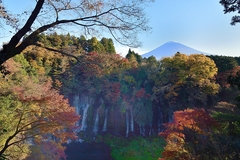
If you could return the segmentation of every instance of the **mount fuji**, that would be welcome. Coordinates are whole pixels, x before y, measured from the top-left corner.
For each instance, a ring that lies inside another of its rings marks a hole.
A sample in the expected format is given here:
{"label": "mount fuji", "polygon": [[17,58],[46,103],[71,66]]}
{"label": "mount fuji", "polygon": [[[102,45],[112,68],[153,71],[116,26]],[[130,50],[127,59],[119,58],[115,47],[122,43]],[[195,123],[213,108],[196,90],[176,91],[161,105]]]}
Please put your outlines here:
{"label": "mount fuji", "polygon": [[178,52],[189,55],[190,54],[207,54],[207,53],[197,50],[182,44],[177,42],[171,41],[168,42],[151,51],[147,53],[140,55],[144,58],[147,58],[151,56],[153,56],[158,60],[164,57],[169,57],[174,55]]}

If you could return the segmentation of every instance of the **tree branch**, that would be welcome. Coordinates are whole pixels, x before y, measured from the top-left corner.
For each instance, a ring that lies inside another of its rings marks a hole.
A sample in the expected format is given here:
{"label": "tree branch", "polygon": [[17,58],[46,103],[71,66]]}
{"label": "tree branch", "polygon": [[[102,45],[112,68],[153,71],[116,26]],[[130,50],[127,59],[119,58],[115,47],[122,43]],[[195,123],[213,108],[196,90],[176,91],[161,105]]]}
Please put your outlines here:
{"label": "tree branch", "polygon": [[[138,31],[145,31],[149,28],[144,24],[147,22],[142,11],[141,7],[146,1],[133,1],[130,6],[123,2],[120,3],[116,2],[112,2],[108,5],[105,5],[99,2],[94,3],[93,1],[91,5],[91,3],[87,1],[80,1],[80,3],[72,6],[71,1],[56,1],[38,0],[34,9],[27,21],[25,25],[13,36],[8,44],[4,45],[2,50],[0,52],[0,65],[10,58],[16,55],[21,53],[24,49],[30,45],[37,45],[32,43],[36,42],[36,37],[41,33],[49,29],[57,26],[63,24],[73,24],[81,26],[88,31],[88,30],[93,29],[94,26],[107,28],[113,36],[115,40],[122,44],[135,47],[139,45],[135,38]],[[53,12],[51,16],[57,16],[54,18],[50,17],[46,19],[53,22],[47,22],[35,30],[30,33],[27,37],[20,42],[20,41],[30,30],[32,25],[39,15],[41,10],[44,6],[44,2],[49,2],[46,4],[52,7],[50,11]],[[68,11],[74,13],[74,18],[70,19],[66,19],[66,15],[64,13],[60,14],[63,11]],[[57,52],[70,56],[68,54],[62,53],[62,50]],[[64,19],[60,19],[60,15],[62,15]],[[57,51],[50,48],[47,50]],[[96,10],[96,13],[93,13],[93,10]]]}
{"label": "tree branch", "polygon": [[38,0],[36,5],[32,13],[28,19],[26,23],[11,39],[8,44],[4,45],[2,50],[0,52],[0,65],[4,62],[10,58],[14,56],[19,53],[16,53],[15,48],[18,44],[23,36],[26,35],[27,32],[31,30],[31,27],[39,13],[43,5],[44,1],[45,0]]}
{"label": "tree branch", "polygon": [[36,4],[35,8],[30,16],[27,21],[25,25],[12,37],[10,41],[7,45],[7,50],[11,50],[13,46],[15,47],[19,42],[22,37],[29,31],[31,30],[31,27],[40,11],[43,5],[44,1],[45,0],[38,0],[37,4]]}
{"label": "tree branch", "polygon": [[67,53],[63,51],[48,47],[43,46],[40,44],[36,43],[33,45],[49,50],[50,51],[57,52],[63,55],[74,58],[75,59],[79,62],[79,61],[78,57],[75,56]]}

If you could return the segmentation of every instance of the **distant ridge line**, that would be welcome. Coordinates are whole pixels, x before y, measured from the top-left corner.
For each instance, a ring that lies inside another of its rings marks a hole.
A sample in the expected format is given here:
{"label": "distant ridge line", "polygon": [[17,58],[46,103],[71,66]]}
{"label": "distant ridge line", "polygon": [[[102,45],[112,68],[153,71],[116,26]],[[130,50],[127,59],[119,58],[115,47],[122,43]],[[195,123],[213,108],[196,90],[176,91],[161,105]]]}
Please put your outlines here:
{"label": "distant ridge line", "polygon": [[169,41],[151,51],[141,55],[143,58],[147,58],[151,56],[154,56],[158,60],[164,57],[170,57],[174,55],[178,52],[189,55],[190,54],[208,54],[206,53],[195,49],[180,43],[175,41]]}

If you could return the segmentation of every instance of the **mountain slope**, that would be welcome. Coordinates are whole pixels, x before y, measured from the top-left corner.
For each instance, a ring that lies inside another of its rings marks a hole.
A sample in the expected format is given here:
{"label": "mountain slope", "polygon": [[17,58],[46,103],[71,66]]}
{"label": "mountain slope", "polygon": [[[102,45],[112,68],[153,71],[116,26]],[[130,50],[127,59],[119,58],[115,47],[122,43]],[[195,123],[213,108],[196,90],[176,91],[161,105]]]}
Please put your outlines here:
{"label": "mountain slope", "polygon": [[203,52],[192,48],[177,42],[171,41],[170,41],[149,52],[142,55],[143,59],[145,57],[147,58],[151,56],[157,57],[156,58],[157,60],[162,59],[160,58],[172,56],[176,53],[178,52],[186,54],[207,54]]}

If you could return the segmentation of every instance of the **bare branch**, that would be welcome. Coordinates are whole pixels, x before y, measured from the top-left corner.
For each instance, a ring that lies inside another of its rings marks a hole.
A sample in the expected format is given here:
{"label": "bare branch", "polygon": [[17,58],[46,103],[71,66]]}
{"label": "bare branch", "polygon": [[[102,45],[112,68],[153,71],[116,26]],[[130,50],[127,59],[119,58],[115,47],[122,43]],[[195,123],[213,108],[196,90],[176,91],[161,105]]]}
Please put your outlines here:
{"label": "bare branch", "polygon": [[[152,0],[141,0],[119,1],[114,0],[112,1],[96,1],[80,0],[79,2],[68,0],[61,0],[57,1],[47,0],[38,0],[34,9],[32,13],[28,19],[26,23],[12,38],[8,44],[6,44],[0,52],[0,65],[8,59],[22,52],[27,46],[32,45],[37,35],[43,32],[65,24],[77,25],[82,27],[85,32],[91,34],[89,33],[96,30],[94,29],[102,29],[106,28],[106,31],[110,31],[111,34],[116,41],[122,44],[127,45],[132,47],[136,47],[141,44],[137,41],[137,36],[140,32],[149,30],[150,28],[146,26],[147,22],[143,9],[146,3],[150,2]],[[31,30],[31,27],[35,29],[24,39],[20,42],[23,36]],[[40,22],[41,26],[39,26],[35,22],[36,20]]]}

